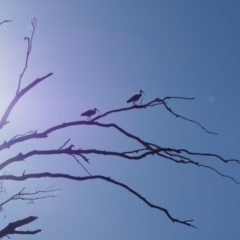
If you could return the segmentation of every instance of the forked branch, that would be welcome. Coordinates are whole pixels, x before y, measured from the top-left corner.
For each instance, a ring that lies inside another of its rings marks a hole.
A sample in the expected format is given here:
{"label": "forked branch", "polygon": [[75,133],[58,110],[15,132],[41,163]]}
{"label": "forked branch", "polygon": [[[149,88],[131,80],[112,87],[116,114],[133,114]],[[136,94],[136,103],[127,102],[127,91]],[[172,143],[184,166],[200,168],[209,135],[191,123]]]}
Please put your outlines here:
{"label": "forked branch", "polygon": [[168,96],[162,99],[158,98],[157,98],[143,105],[136,105],[130,106],[132,107],[118,109],[109,111],[92,119],[92,121],[95,121],[108,115],[117,112],[126,111],[134,109],[140,109],[154,106],[163,104],[167,110],[175,116],[181,118],[185,120],[193,123],[196,124],[206,132],[210,134],[218,135],[217,133],[209,131],[198,122],[182,116],[172,111],[170,107],[168,107],[166,100],[171,99],[190,100],[194,100],[195,98],[180,97],[172,96]]}
{"label": "forked branch", "polygon": [[187,118],[175,113],[170,107],[168,107],[166,100],[169,99],[175,99],[173,98],[179,99],[179,97],[165,97],[165,98],[161,100],[160,98],[159,101],[164,104],[165,108],[171,113],[178,118],[182,118],[182,119],[196,124],[206,132],[210,134],[217,135],[219,134],[211,131],[209,131],[203,126],[198,122],[194,120],[192,120],[188,118]]}
{"label": "forked branch", "polygon": [[[195,98],[173,97],[165,97],[164,100],[157,98],[144,105],[134,105],[130,107],[117,109],[109,111],[92,119],[91,121],[79,121],[69,122],[57,125],[50,128],[41,133],[37,133],[37,131],[33,132],[32,134],[24,135],[18,135],[17,139],[16,136],[10,140],[9,141],[5,141],[4,143],[0,145],[0,151],[6,148],[10,148],[13,145],[17,143],[32,139],[37,139],[44,138],[48,137],[49,134],[55,131],[65,128],[73,126],[82,125],[99,125],[99,127],[101,123],[96,122],[96,120],[101,119],[108,115],[119,112],[128,111],[136,109],[141,109],[163,104],[163,102],[167,99],[175,99],[192,100]],[[12,104],[10,104],[7,110],[5,114],[6,116],[1,120],[0,125],[0,129],[3,127],[1,127],[4,121],[5,122],[11,110],[18,100],[14,100]],[[212,134],[216,134],[205,129],[200,123],[199,123],[193,120],[177,115],[177,116],[182,118],[188,121],[190,121],[198,125],[207,132]],[[52,75],[52,73],[48,74],[43,78],[46,78]],[[31,83],[34,84],[38,79]],[[113,124],[108,124],[109,126],[113,126]],[[176,116],[176,115],[173,111],[172,114]],[[19,93],[20,94],[24,89]],[[29,90],[31,89],[27,89],[27,91]],[[107,127],[107,123],[105,126]],[[126,132],[125,135],[127,135]],[[8,114],[6,113],[9,112]]]}
{"label": "forked branch", "polygon": [[[162,147],[152,143],[146,142],[140,138],[126,131],[117,125],[112,123],[108,124],[101,123],[94,121],[78,121],[76,122],[70,122],[55,126],[41,133],[34,132],[29,134],[20,136],[16,138],[12,138],[11,140],[0,145],[0,150],[5,147],[9,147],[14,144],[19,142],[28,140],[34,138],[43,138],[47,137],[50,133],[64,128],[72,126],[81,125],[96,126],[106,128],[114,128],[123,134],[127,137],[134,140],[141,144],[144,148],[142,149],[134,150],[128,153],[124,152],[108,151],[92,149],[80,149],[74,150],[72,149],[73,145],[67,148],[62,149],[69,141],[70,139],[65,142],[63,146],[58,149],[54,150],[44,150],[40,151],[34,150],[24,154],[21,153],[16,156],[4,161],[0,165],[0,170],[7,166],[9,164],[18,161],[22,161],[34,155],[44,155],[63,154],[67,154],[73,156],[88,174],[90,174],[86,169],[79,161],[75,156],[79,156],[88,163],[90,161],[84,156],[87,154],[98,154],[103,155],[116,156],[124,158],[130,160],[138,160],[142,159],[147,156],[156,154],[163,158],[179,163],[183,163],[184,164],[188,163],[193,164],[199,167],[207,168],[222,176],[230,179],[239,184],[239,182],[232,177],[224,174],[218,171],[218,170],[211,166],[204,165],[194,161],[189,158],[191,156],[196,156],[213,157],[220,160],[225,163],[231,162],[235,162],[240,164],[240,161],[236,159],[230,159],[228,160],[221,157],[220,155],[208,153],[202,153],[192,152],[186,149],[177,149]],[[142,154],[133,155],[129,153],[136,153],[139,153],[141,150]],[[188,156],[183,155],[187,154]]]}
{"label": "forked branch", "polygon": [[30,223],[36,220],[38,217],[33,216],[29,216],[29,217],[13,222],[9,223],[5,228],[0,231],[0,238],[13,234],[21,234],[32,235],[37,233],[41,231],[41,229],[36,230],[32,231],[23,231],[15,230],[18,228],[22,226]]}
{"label": "forked branch", "polygon": [[2,117],[1,121],[0,122],[0,129],[1,129],[10,121],[7,121],[8,117],[10,114],[12,110],[16,104],[25,93],[26,93],[34,87],[39,83],[46,79],[52,75],[54,74],[52,73],[50,73],[40,78],[37,79],[31,83],[26,87],[17,93],[16,95],[10,103]]}

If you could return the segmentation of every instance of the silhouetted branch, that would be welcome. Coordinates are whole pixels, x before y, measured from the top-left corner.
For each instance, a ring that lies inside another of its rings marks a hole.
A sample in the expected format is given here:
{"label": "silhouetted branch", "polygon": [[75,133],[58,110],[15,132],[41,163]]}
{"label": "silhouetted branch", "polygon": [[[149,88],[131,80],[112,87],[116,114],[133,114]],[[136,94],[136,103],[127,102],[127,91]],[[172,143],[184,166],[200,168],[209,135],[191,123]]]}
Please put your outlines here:
{"label": "silhouetted branch", "polygon": [[[83,169],[87,172],[89,176],[92,176],[90,173],[83,165],[76,157],[77,156],[71,155]],[[85,158],[82,154],[81,156]]]}
{"label": "silhouetted branch", "polygon": [[144,109],[144,108],[156,106],[153,104],[159,105],[164,103],[161,102],[160,104],[159,98],[157,98],[145,104],[141,105],[136,105],[136,104],[129,107],[117,109],[112,110],[108,111],[105,113],[97,116],[90,121],[95,121],[104,117],[113,113],[121,112],[123,111],[127,111],[135,109]]}
{"label": "silhouetted branch", "polygon": [[[8,123],[7,119],[12,110],[15,105],[23,95],[39,83],[52,75],[54,73],[50,73],[41,78],[36,79],[36,80],[31,83],[26,87],[16,94],[16,95],[10,103],[2,117],[1,121],[0,122],[0,129],[1,129]],[[16,140],[17,139],[12,139],[12,140]],[[20,138],[16,138],[18,139]]]}
{"label": "silhouetted branch", "polygon": [[[25,188],[26,190],[25,186],[22,190],[15,194],[11,197],[7,199],[7,200],[1,203],[0,204],[0,208],[2,208],[2,206],[13,200],[21,200],[34,202],[34,200],[38,200],[48,198],[56,197],[56,194],[52,194],[56,192],[56,191],[60,191],[62,189],[50,189],[53,187],[49,187],[44,190],[36,189],[35,192],[25,192]],[[38,194],[44,194],[44,196],[37,196],[35,195],[40,195]],[[50,194],[51,192],[51,196]],[[35,196],[37,197],[34,197]]]}
{"label": "silhouetted branch", "polygon": [[[190,155],[200,156],[204,156],[213,157],[220,159],[222,162],[226,163],[231,162],[235,162],[239,164],[240,164],[240,160],[236,159],[228,159],[228,160],[223,158],[219,155],[216,154],[206,153],[193,152],[189,151],[186,149],[176,149],[178,150],[171,149],[171,151],[182,152],[184,152]],[[171,148],[166,148],[166,150],[169,149]]]}
{"label": "silhouetted branch", "polygon": [[5,23],[13,21],[11,20],[5,20],[1,22],[0,21],[0,25],[4,24]]}
{"label": "silhouetted branch", "polygon": [[[232,177],[227,175],[223,174],[217,170],[213,167],[201,164],[192,160],[189,158],[185,157],[181,155],[171,154],[168,152],[164,152],[167,154],[171,156],[172,157],[167,156],[163,154],[157,153],[153,153],[158,155],[160,155],[159,156],[169,160],[173,161],[177,163],[190,164],[192,164],[199,167],[203,167],[213,171],[219,175],[226,178],[230,179],[237,184],[240,184],[240,182],[239,182]],[[179,160],[175,159],[174,157],[177,157],[181,159]]]}
{"label": "silhouetted branch", "polygon": [[[83,155],[84,154],[78,153],[79,154],[75,154],[81,157],[85,162],[90,163],[90,160]],[[80,150],[80,149],[79,148],[79,150]]]}
{"label": "silhouetted branch", "polygon": [[[1,121],[0,122],[0,129],[1,129],[10,121],[7,121],[7,119],[13,108],[20,98],[28,91],[43,80],[47,78],[53,74],[51,73],[50,73],[45,76],[41,78],[39,78],[34,81],[26,87],[20,91],[21,84],[22,78],[27,68],[28,64],[29,57],[31,52],[32,46],[33,37],[35,32],[37,20],[34,18],[32,22],[31,21],[32,31],[30,38],[28,37],[23,38],[28,41],[28,45],[27,52],[24,69],[20,75],[18,83],[18,86],[15,97],[13,99],[10,103],[2,117]],[[10,20],[6,20],[1,23],[8,22],[12,20]]]}
{"label": "silhouetted branch", "polygon": [[[144,150],[147,150],[143,153],[144,149],[139,149],[130,152],[133,153],[143,152],[142,154],[136,155],[129,155],[129,152],[125,153],[113,151],[108,151],[92,149],[80,149],[74,150],[70,147],[64,149],[52,150],[34,150],[29,152],[25,154],[20,153],[14,157],[7,160],[0,164],[0,170],[12,163],[17,162],[23,161],[28,158],[35,155],[51,155],[66,154],[74,157],[77,162],[80,163],[75,156],[81,156],[86,162],[90,162],[83,154],[95,154],[107,156],[117,156],[125,159],[132,160],[139,160],[144,158],[149,155],[153,155],[155,154],[163,158],[173,161],[177,163],[189,164],[193,164],[199,167],[204,167],[212,170],[222,176],[233,180],[235,183],[240,184],[233,177],[223,174],[214,168],[209,166],[200,164],[181,154],[183,152],[187,152],[189,155],[210,157],[214,157],[219,159],[226,163],[234,160],[226,160],[219,156],[215,154],[203,153],[196,153],[190,152],[184,149],[161,148],[156,145],[154,145],[156,148],[151,147],[152,144],[144,142],[144,145],[150,146]],[[81,165],[88,174],[91,175],[83,166],[82,163]],[[239,163],[239,159],[234,162]],[[141,143],[142,140],[139,139]]]}
{"label": "silhouetted branch", "polygon": [[69,138],[58,150],[63,149],[61,148],[65,147],[65,145],[72,139]]}
{"label": "silhouetted branch", "polygon": [[193,220],[180,220],[176,218],[172,217],[168,210],[162,207],[153,204],[148,201],[148,200],[125,184],[122,183],[112,179],[112,178],[100,175],[82,177],[78,176],[74,176],[66,174],[56,173],[42,172],[44,173],[26,174],[28,175],[18,176],[10,175],[0,176],[0,180],[6,180],[23,181],[28,179],[39,178],[43,178],[47,177],[52,178],[62,178],[79,181],[93,180],[98,179],[106,181],[112,183],[112,184],[120,186],[130,192],[136,196],[149,206],[152,208],[154,208],[164,212],[171,221],[174,222],[180,223],[189,226],[194,227],[196,227],[189,222],[193,222]]}
{"label": "silhouetted branch", "polygon": [[[2,144],[0,146],[0,151],[6,148],[8,148],[17,143],[36,138],[37,139],[44,138],[48,137],[48,134],[58,130],[72,126],[83,125],[91,125],[95,124],[97,120],[106,116],[110,114],[119,112],[132,110],[135,109],[139,109],[156,106],[156,105],[163,104],[163,100],[161,100],[157,98],[144,105],[134,105],[130,107],[126,108],[122,108],[109,111],[92,119],[91,121],[78,121],[65,123],[58,125],[52,127],[48,129],[41,133],[34,132],[33,134],[30,134],[26,136],[19,137],[16,139],[12,139],[8,141],[6,141]],[[174,97],[166,97],[163,99],[179,99],[188,100],[192,100],[195,98]],[[2,127],[2,122],[6,121],[8,115],[3,119],[1,120],[0,125],[0,130]],[[11,110],[18,100],[16,101],[15,101],[8,114],[9,114]],[[52,73],[51,73],[44,77],[46,78],[52,75]],[[204,129],[200,124],[192,120],[190,120],[194,122],[200,126]],[[186,120],[189,120],[189,119],[186,118]],[[21,93],[24,89],[20,92]],[[27,91],[30,90],[29,88]],[[172,114],[176,115],[175,113]]]}
{"label": "silhouetted branch", "polygon": [[201,167],[207,168],[215,172],[219,175],[226,178],[230,179],[236,183],[236,184],[240,184],[240,182],[236,181],[233,177],[223,174],[214,168],[210,166],[199,164],[197,165]]}
{"label": "silhouetted branch", "polygon": [[178,118],[178,117],[190,122],[194,123],[196,124],[206,132],[210,134],[217,135],[219,134],[214,132],[209,131],[199,123],[198,122],[184,117],[172,111],[172,109],[168,107],[166,102],[164,101],[167,99],[176,98],[178,97],[166,97],[162,100],[160,100],[164,105],[167,110]]}
{"label": "silhouetted branch", "polygon": [[[114,156],[123,157],[130,160],[137,160],[142,158],[148,155],[152,155],[152,152],[147,152],[141,155],[132,157],[133,156],[123,155],[122,153],[110,151],[99,150],[93,149],[89,149],[85,150],[81,149],[74,150],[69,148],[64,148],[66,149],[54,150],[34,150],[29,152],[25,154],[20,153],[17,155],[5,161],[0,164],[0,170],[1,170],[8,165],[15,162],[25,161],[28,158],[35,155],[55,155],[62,154],[71,155],[75,155],[80,156],[86,154],[94,154],[105,155]],[[87,158],[86,161],[88,160]]]}
{"label": "silhouetted branch", "polygon": [[[31,138],[33,135],[37,138],[46,137],[49,133],[57,130],[63,128],[76,125],[90,125],[102,127],[107,128],[114,128],[126,136],[137,141],[146,148],[146,151],[141,150],[142,154],[136,155],[134,156],[124,152],[108,151],[92,149],[82,150],[84,149],[72,150],[73,145],[67,148],[63,149],[63,148],[56,150],[45,150],[39,151],[35,150],[24,154],[21,153],[16,156],[9,159],[5,161],[0,164],[0,170],[9,164],[18,161],[22,161],[34,155],[46,155],[61,154],[75,155],[81,156],[86,162],[90,161],[83,155],[88,154],[98,154],[103,155],[116,156],[124,158],[130,160],[139,160],[147,156],[156,154],[164,158],[174,161],[178,163],[191,163],[197,166],[200,166],[199,163],[192,161],[181,153],[186,153],[189,155],[198,156],[213,157],[218,159],[224,162],[224,163],[233,162],[240,164],[240,161],[233,159],[227,160],[216,154],[204,153],[197,153],[191,152],[185,149],[180,149],[164,148],[152,143],[145,142],[140,138],[134,135],[129,133],[120,127],[116,124],[106,124],[97,122],[89,121],[80,121],[76,122],[71,122],[62,124],[51,128],[42,133],[35,133],[15,139],[10,141],[17,141],[21,138]],[[226,178],[232,179],[235,183],[239,183],[233,178],[229,176]],[[131,152],[131,153],[135,152],[137,153],[141,151],[139,149]],[[219,173],[219,171],[214,168],[214,172]],[[221,176],[227,176],[220,173]],[[213,169],[210,166],[209,169]]]}
{"label": "silhouetted branch", "polygon": [[28,62],[32,47],[32,45],[33,37],[35,32],[37,21],[35,17],[31,23],[32,28],[32,32],[30,38],[28,37],[24,37],[24,40],[27,40],[27,45],[28,43],[27,49],[27,53],[26,57],[25,64],[24,68],[21,74],[20,75],[19,79],[18,86],[16,93],[16,95],[18,94],[20,89],[21,85],[22,78],[28,66]]}
{"label": "silhouetted branch", "polygon": [[11,140],[16,138],[25,136],[29,134],[35,133],[37,131],[29,131],[23,134],[18,134],[11,139]]}
{"label": "silhouetted branch", "polygon": [[168,107],[166,102],[165,101],[165,100],[170,99],[190,100],[194,100],[195,98],[177,97],[173,96],[173,97],[168,96],[163,99],[157,98],[143,105],[136,105],[130,106],[132,107],[118,109],[109,111],[101,115],[99,115],[92,119],[91,121],[95,121],[108,115],[117,112],[126,111],[134,109],[139,109],[156,106],[156,105],[163,104],[167,110],[177,117],[179,117],[187,121],[189,121],[196,124],[200,127],[206,132],[210,134],[218,135],[217,133],[211,132],[209,131],[199,123],[198,122],[184,117],[175,113]]}
{"label": "silhouetted branch", "polygon": [[13,234],[25,234],[29,235],[35,234],[41,231],[41,229],[36,230],[32,231],[22,231],[14,230],[22,226],[30,223],[36,220],[39,217],[30,216],[29,217],[13,222],[9,223],[5,228],[0,231],[0,238],[1,238],[8,235]]}

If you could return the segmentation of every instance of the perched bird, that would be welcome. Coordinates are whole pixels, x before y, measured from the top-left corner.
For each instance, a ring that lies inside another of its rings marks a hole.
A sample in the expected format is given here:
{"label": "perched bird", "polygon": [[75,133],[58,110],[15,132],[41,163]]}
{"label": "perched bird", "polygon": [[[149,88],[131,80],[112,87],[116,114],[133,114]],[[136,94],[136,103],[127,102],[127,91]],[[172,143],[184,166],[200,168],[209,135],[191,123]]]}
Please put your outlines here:
{"label": "perched bird", "polygon": [[140,94],[137,94],[131,97],[127,102],[128,103],[133,102],[133,105],[135,105],[135,102],[139,100],[141,97],[143,92],[145,94],[142,90],[140,90]]}
{"label": "perched bird", "polygon": [[87,116],[87,120],[91,120],[91,116],[97,113],[95,112],[98,111],[100,113],[95,107],[93,110],[89,110],[81,114],[81,116]]}

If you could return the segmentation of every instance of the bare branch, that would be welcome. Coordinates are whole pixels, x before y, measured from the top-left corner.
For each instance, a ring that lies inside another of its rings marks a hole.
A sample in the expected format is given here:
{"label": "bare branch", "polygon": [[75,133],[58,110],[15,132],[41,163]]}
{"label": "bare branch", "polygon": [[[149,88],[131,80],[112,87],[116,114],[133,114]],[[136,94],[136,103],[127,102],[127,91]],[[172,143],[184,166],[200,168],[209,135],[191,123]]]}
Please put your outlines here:
{"label": "bare branch", "polygon": [[167,150],[171,149],[171,151],[180,152],[178,153],[183,152],[184,152],[190,155],[201,156],[215,157],[216,158],[220,160],[225,163],[231,162],[235,162],[239,164],[240,164],[240,160],[234,159],[228,159],[228,160],[223,158],[219,155],[217,154],[205,153],[193,152],[189,151],[186,149],[176,149],[166,148],[163,150]]}
{"label": "bare branch", "polygon": [[133,156],[123,155],[122,153],[118,152],[108,151],[92,149],[82,150],[83,149],[73,150],[69,148],[65,148],[67,149],[53,150],[34,150],[29,152],[25,154],[20,153],[14,157],[10,158],[2,163],[0,165],[0,170],[1,170],[8,165],[15,162],[25,161],[25,159],[35,155],[55,155],[59,154],[76,155],[80,156],[84,154],[94,154],[105,155],[122,157],[131,160],[136,160],[141,159],[147,156],[147,155],[151,155],[154,153],[150,152],[146,152],[141,155],[137,156]]}
{"label": "bare branch", "polygon": [[217,135],[219,134],[214,132],[209,131],[199,123],[198,122],[184,117],[172,111],[172,109],[168,107],[166,102],[165,101],[165,100],[173,98],[179,98],[177,97],[166,97],[162,100],[159,101],[162,102],[167,110],[178,118],[178,117],[190,122],[194,123],[196,124],[206,132],[210,134]]}
{"label": "bare branch", "polygon": [[[82,168],[87,172],[89,176],[92,176],[90,173],[83,165],[76,157],[77,156],[71,155],[78,163],[80,165],[81,165]],[[83,154],[82,156],[84,157]]]}
{"label": "bare branch", "polygon": [[[41,133],[34,132],[33,134],[28,134],[30,135],[20,137],[16,139],[12,139],[0,145],[0,151],[6,148],[10,148],[13,145],[17,143],[32,139],[37,139],[44,138],[48,137],[48,134],[58,130],[72,126],[83,125],[93,125],[96,123],[95,121],[108,115],[113,113],[132,110],[135,109],[140,109],[149,107],[153,107],[160,104],[164,104],[163,103],[161,99],[157,98],[144,105],[134,105],[130,107],[126,108],[117,109],[109,111],[92,119],[91,121],[81,121],[69,122],[57,125],[50,128]],[[10,108],[10,110],[8,114],[5,113],[6,117],[1,119],[0,125],[0,129],[6,124],[6,120],[11,110],[16,103],[18,100],[15,102],[10,104],[10,105],[14,105],[10,107],[9,105],[8,109]],[[174,97],[166,97],[163,99],[177,99],[192,100],[195,98]],[[52,75],[52,73],[51,73],[44,77],[46,78]],[[24,89],[19,93],[20,94]],[[27,91],[30,90],[29,88]],[[197,121],[196,124],[198,124]]]}
{"label": "bare branch", "polygon": [[1,238],[8,235],[13,234],[32,234],[30,235],[35,234],[41,231],[41,229],[36,230],[32,231],[16,231],[15,229],[27,224],[28,224],[36,220],[39,217],[30,216],[29,217],[13,222],[9,223],[5,228],[0,231],[0,238]]}
{"label": "bare branch", "polygon": [[71,139],[69,138],[58,150],[62,149]]}
{"label": "bare branch", "polygon": [[[83,149],[74,150],[70,147],[64,149],[58,150],[45,150],[39,151],[37,150],[31,151],[25,154],[21,153],[7,160],[0,164],[0,170],[12,163],[17,162],[23,161],[28,158],[35,155],[49,155],[66,154],[72,156],[77,155],[83,157],[84,161],[89,161],[83,154],[97,154],[107,156],[116,156],[124,158],[130,160],[139,160],[144,158],[149,155],[157,154],[159,156],[177,163],[181,163],[185,164],[190,163],[195,165],[199,167],[206,167],[211,170],[212,170],[220,175],[232,179],[235,183],[239,183],[235,179],[229,176],[223,174],[218,171],[212,167],[200,164],[191,160],[183,155],[179,154],[187,150],[180,149],[162,148],[159,147],[155,149],[151,148],[153,147],[148,147],[149,151],[145,149],[146,151],[139,155],[129,156],[129,153],[123,153],[119,152],[107,151],[92,149],[83,150]],[[220,156],[212,154],[207,154],[202,153],[198,154],[204,156],[219,157],[222,159]],[[196,153],[187,152],[191,155],[198,155]],[[137,152],[141,150],[135,150],[131,152]],[[143,143],[146,145],[151,145],[148,143]],[[229,161],[224,159],[224,163]],[[179,158],[181,160],[177,160],[175,157]]]}
{"label": "bare branch", "polygon": [[153,153],[158,155],[160,155],[159,156],[175,162],[178,163],[188,164],[192,164],[199,167],[203,167],[213,171],[219,175],[223,177],[227,178],[231,180],[237,184],[240,184],[240,182],[239,182],[232,177],[227,175],[223,174],[217,170],[213,167],[201,164],[181,155],[170,154],[169,152],[164,152],[167,154],[171,156],[175,156],[180,158],[180,160],[176,160],[175,158],[166,156],[166,155],[158,153]]}
{"label": "bare branch", "polygon": [[[31,201],[43,199],[47,198],[51,198],[56,196],[55,194],[51,194],[51,195],[48,193],[56,193],[54,192],[62,190],[60,189],[55,189],[47,188],[44,190],[37,190],[34,192],[24,192],[25,190],[25,186],[22,190],[15,194],[11,197],[9,198],[5,201],[1,203],[0,202],[0,207],[1,207],[9,202],[13,200],[18,200]],[[46,194],[48,195],[41,196],[37,196],[35,195],[39,195],[40,194]],[[31,197],[34,196],[35,196],[37,197]]]}
{"label": "bare branch", "polygon": [[162,104],[163,103],[159,103],[159,98],[157,98],[143,105],[133,105],[130,107],[123,108],[111,110],[103,114],[97,116],[91,120],[92,122],[102,118],[110,114],[118,112],[127,111],[135,109],[141,109],[149,107],[151,107],[155,106],[154,103],[156,103],[156,105]]}
{"label": "bare branch", "polygon": [[1,25],[7,22],[11,22],[13,20],[5,20],[1,22],[0,21],[0,25]]}
{"label": "bare branch", "polygon": [[91,121],[95,121],[106,116],[107,115],[112,114],[110,113],[125,111],[135,109],[140,109],[150,107],[156,106],[154,105],[164,104],[165,108],[170,112],[177,117],[179,117],[187,121],[188,121],[192,122],[196,124],[200,127],[206,132],[212,134],[218,135],[217,133],[211,132],[209,131],[196,121],[183,117],[182,116],[175,113],[168,107],[166,102],[164,101],[168,99],[173,99],[190,100],[194,100],[195,98],[178,97],[172,96],[173,97],[168,96],[163,99],[157,98],[152,101],[148,102],[147,104],[141,105],[136,105],[130,106],[132,107],[118,109],[109,111],[92,119]]}
{"label": "bare branch", "polygon": [[[30,37],[25,37],[24,39],[28,41],[27,53],[25,63],[24,69],[20,75],[18,83],[18,86],[15,97],[13,99],[10,103],[2,117],[1,121],[0,122],[0,129],[1,129],[10,121],[7,121],[7,119],[10,113],[15,105],[18,101],[25,93],[31,89],[40,82],[45,79],[52,75],[52,73],[50,73],[45,76],[41,78],[39,78],[34,81],[26,87],[20,91],[21,84],[22,78],[27,68],[28,64],[29,57],[31,52],[32,46],[33,37],[35,32],[37,21],[35,17],[31,23],[32,29],[32,33]],[[1,23],[7,22],[12,20],[6,20]]]}
{"label": "bare branch", "polygon": [[28,66],[28,62],[32,47],[32,45],[33,37],[35,32],[37,21],[35,17],[31,23],[32,29],[32,33],[29,39],[29,37],[24,37],[24,40],[27,40],[27,45],[28,43],[27,49],[27,53],[26,57],[25,64],[24,68],[21,74],[20,75],[19,79],[18,86],[16,93],[16,95],[19,93],[21,85],[22,78]]}
{"label": "bare branch", "polygon": [[42,173],[29,174],[21,176],[8,175],[0,176],[0,180],[6,180],[23,181],[28,179],[39,178],[47,177],[52,178],[62,178],[79,181],[93,180],[98,179],[106,181],[112,183],[112,184],[120,186],[130,192],[134,195],[136,196],[149,206],[152,208],[157,209],[164,212],[171,221],[174,222],[180,223],[185,225],[190,226],[195,228],[196,227],[189,222],[193,222],[193,220],[180,220],[176,218],[172,217],[168,210],[162,207],[152,204],[141,195],[126,185],[120,182],[114,180],[109,177],[104,176],[100,175],[82,177],[78,176],[74,176],[66,174],[44,172]]}
{"label": "bare branch", "polygon": [[39,83],[52,75],[54,73],[50,73],[40,78],[39,78],[34,81],[26,87],[19,92],[17,94],[11,102],[4,113],[0,122],[0,129],[1,129],[8,123],[7,119],[12,110],[15,105],[23,95]]}
{"label": "bare branch", "polygon": [[[81,157],[82,157],[82,159],[88,163],[90,163],[90,160],[83,155],[84,154],[79,153],[77,154],[75,155],[77,155]],[[79,150],[80,150],[80,149],[79,148]]]}
{"label": "bare branch", "polygon": [[[76,155],[81,156],[86,162],[90,161],[83,155],[85,154],[96,154],[105,155],[116,156],[131,160],[139,160],[147,156],[156,154],[164,158],[174,161],[178,163],[186,163],[186,161],[195,165],[200,166],[199,163],[192,161],[180,153],[186,153],[189,155],[199,156],[212,157],[216,158],[226,163],[231,162],[235,162],[240,164],[240,161],[232,159],[228,160],[224,159],[220,156],[216,154],[204,153],[197,153],[191,152],[185,149],[180,149],[164,148],[159,146],[155,144],[146,142],[139,138],[127,132],[121,128],[117,125],[112,123],[110,124],[105,124],[97,122],[89,121],[80,121],[78,122],[74,122],[66,123],[53,127],[42,133],[34,133],[35,137],[46,137],[49,132],[66,127],[80,124],[87,125],[91,125],[108,128],[113,127],[126,136],[133,139],[137,141],[146,148],[146,151],[141,150],[143,152],[142,154],[133,156],[128,154],[130,152],[120,152],[106,151],[93,149],[81,150],[83,149],[74,150],[72,149],[73,145],[69,147],[64,149],[54,150],[47,150],[39,151],[35,150],[24,154],[21,153],[16,156],[9,159],[0,164],[0,170],[9,164],[18,161],[22,161],[31,156],[36,155],[44,155],[61,154]],[[239,183],[233,178],[229,176],[226,177],[232,179],[235,183]],[[132,151],[138,153],[140,150],[136,150]],[[219,173],[215,168],[213,172]],[[182,160],[178,160],[172,157],[176,157]],[[22,137],[28,138],[30,135]],[[212,166],[208,168],[213,170]],[[226,176],[221,173],[220,176]]]}
{"label": "bare branch", "polygon": [[29,131],[23,134],[18,134],[14,136],[11,140],[16,138],[26,136],[26,135],[35,133],[37,131]]}
{"label": "bare branch", "polygon": [[233,177],[223,174],[222,173],[218,171],[214,168],[210,166],[199,164],[200,168],[201,167],[207,168],[215,172],[219,175],[223,177],[228,178],[235,182],[236,184],[240,184],[240,182],[236,181]]}

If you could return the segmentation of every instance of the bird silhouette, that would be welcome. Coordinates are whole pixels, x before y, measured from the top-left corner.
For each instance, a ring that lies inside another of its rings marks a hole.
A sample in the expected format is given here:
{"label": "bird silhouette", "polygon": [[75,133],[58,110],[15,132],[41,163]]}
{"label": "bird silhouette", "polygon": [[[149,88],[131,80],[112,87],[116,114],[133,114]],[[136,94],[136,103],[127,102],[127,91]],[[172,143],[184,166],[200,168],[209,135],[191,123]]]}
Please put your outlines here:
{"label": "bird silhouette", "polygon": [[98,110],[99,109],[94,108],[93,110],[89,110],[81,114],[81,116],[87,116],[87,120],[91,121],[89,120],[91,120],[91,116],[97,113],[95,112],[98,111],[100,113]]}
{"label": "bird silhouette", "polygon": [[135,105],[136,101],[138,101],[141,97],[143,92],[145,94],[142,90],[140,90],[140,94],[137,94],[133,96],[128,100],[127,99],[127,103],[133,102],[133,105]]}

